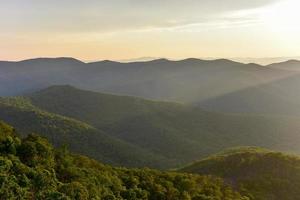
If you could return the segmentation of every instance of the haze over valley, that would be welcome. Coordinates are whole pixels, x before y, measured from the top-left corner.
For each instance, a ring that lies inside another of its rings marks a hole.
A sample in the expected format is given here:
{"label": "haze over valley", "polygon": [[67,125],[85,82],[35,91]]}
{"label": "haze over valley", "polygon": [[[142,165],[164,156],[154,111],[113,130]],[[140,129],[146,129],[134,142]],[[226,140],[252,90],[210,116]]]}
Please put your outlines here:
{"label": "haze over valley", "polygon": [[300,92],[297,86],[300,80],[299,71],[298,67],[300,62],[296,60],[290,60],[285,62],[272,64],[264,66],[256,64],[245,64],[224,59],[212,60],[201,60],[192,58],[178,61],[172,61],[164,59],[143,62],[123,63],[111,61],[102,61],[89,63],[85,63],[72,58],[40,58],[16,62],[0,62],[0,71],[2,75],[1,81],[0,92],[3,96],[21,95],[36,91],[54,85],[71,85],[81,89],[107,93],[126,95],[164,101],[169,101],[197,105],[203,109],[217,112],[267,114],[298,116],[300,112],[299,108]]}
{"label": "haze over valley", "polygon": [[300,200],[300,16],[298,0],[221,0],[163,0],[115,0],[105,1],[12,0],[1,2],[0,13],[0,145],[0,199],[35,200]]}

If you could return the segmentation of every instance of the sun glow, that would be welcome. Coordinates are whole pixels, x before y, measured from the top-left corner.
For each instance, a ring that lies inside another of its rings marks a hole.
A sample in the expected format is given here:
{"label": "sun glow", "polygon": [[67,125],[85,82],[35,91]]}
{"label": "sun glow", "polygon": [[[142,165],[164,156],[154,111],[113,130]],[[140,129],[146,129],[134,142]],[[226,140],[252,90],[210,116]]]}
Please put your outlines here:
{"label": "sun glow", "polygon": [[282,1],[267,8],[262,12],[262,16],[261,17],[264,22],[266,25],[271,27],[274,31],[279,32],[283,32],[294,35],[300,33],[300,1],[298,0],[282,0]]}

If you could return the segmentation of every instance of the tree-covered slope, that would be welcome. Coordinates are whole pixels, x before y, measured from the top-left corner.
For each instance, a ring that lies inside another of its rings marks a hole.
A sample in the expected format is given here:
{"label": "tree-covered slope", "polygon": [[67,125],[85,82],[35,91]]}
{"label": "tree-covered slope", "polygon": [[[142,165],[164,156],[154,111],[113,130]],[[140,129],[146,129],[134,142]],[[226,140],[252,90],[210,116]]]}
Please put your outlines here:
{"label": "tree-covered slope", "polygon": [[172,172],[163,172],[146,169],[137,169],[115,168],[102,164],[83,156],[70,154],[65,148],[56,149],[43,138],[34,135],[30,135],[23,139],[18,138],[13,129],[0,121],[0,199],[33,199],[42,200],[49,199],[71,200],[102,199],[109,200],[118,199],[135,200],[139,199],[148,200],[168,199],[177,200],[201,200],[205,199],[224,200],[247,200],[247,197],[242,197],[240,194],[224,183],[222,179],[209,176],[192,175]]}
{"label": "tree-covered slope", "polygon": [[237,146],[260,146],[275,149],[296,152],[300,152],[299,144],[300,140],[299,134],[300,130],[299,118],[276,116],[260,115],[238,114],[229,114],[209,112],[204,111],[198,108],[176,103],[156,101],[152,101],[134,97],[113,95],[81,90],[70,86],[54,86],[28,96],[31,100],[32,104],[47,111],[66,116],[82,121],[102,130],[111,135],[125,141],[171,159],[175,159],[181,164],[215,153],[225,148]]}
{"label": "tree-covered slope", "polygon": [[300,199],[300,157],[254,147],[246,147],[244,148],[238,148],[229,150],[219,154],[214,155],[195,163],[180,170],[183,172],[196,173],[204,175],[213,175],[221,177],[228,183],[229,183],[243,194],[248,196],[255,200],[295,200]]}
{"label": "tree-covered slope", "polygon": [[[194,160],[202,158],[227,148],[237,146],[259,146],[277,150],[300,152],[299,141],[300,124],[298,118],[276,116],[240,114],[230,114],[207,112],[195,107],[177,103],[153,101],[135,97],[113,95],[81,90],[70,86],[53,86],[25,97],[5,98],[1,99],[0,117],[26,133],[34,132],[44,134],[55,144],[69,143],[71,149],[82,154],[88,155],[101,161],[113,164],[138,167],[145,166],[160,168],[165,168],[179,167]],[[64,134],[67,129],[69,134]]]}
{"label": "tree-covered slope", "polygon": [[64,145],[62,144],[68,145],[72,151],[87,155],[104,162],[116,165],[129,166],[143,166],[156,167],[160,168],[165,167],[172,166],[172,161],[167,161],[167,159],[159,155],[155,155],[143,149],[108,135],[102,131],[91,126],[84,122],[60,115],[47,112],[40,109],[31,104],[29,98],[17,97],[11,98],[0,98],[0,118],[12,125],[25,136],[31,133],[36,133],[48,138],[51,142],[57,146]]}
{"label": "tree-covered slope", "polygon": [[179,119],[183,119],[183,115],[187,115],[189,119],[194,118],[197,120],[203,116],[203,112],[193,113],[190,107],[175,103],[152,101],[134,97],[105,94],[82,90],[69,86],[53,86],[29,96],[33,104],[38,107],[47,111],[74,118],[90,124],[97,128],[103,130],[113,136],[143,148],[149,149],[153,152],[167,157],[176,159],[180,162],[184,160],[189,160],[199,153],[199,143],[191,138],[183,137],[181,130],[177,129],[180,125],[175,125],[175,120]]}

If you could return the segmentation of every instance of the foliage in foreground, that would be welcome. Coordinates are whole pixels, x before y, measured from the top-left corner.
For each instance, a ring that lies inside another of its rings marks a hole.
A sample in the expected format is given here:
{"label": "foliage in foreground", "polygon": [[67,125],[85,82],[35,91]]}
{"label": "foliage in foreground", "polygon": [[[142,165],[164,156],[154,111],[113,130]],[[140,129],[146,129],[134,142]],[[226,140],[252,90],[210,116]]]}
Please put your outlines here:
{"label": "foliage in foreground", "polygon": [[75,155],[70,154],[65,148],[55,149],[50,145],[46,139],[35,135],[30,135],[23,139],[17,137],[12,127],[0,122],[0,199],[89,199],[104,199],[108,200],[119,199],[129,199],[180,200],[190,199],[197,200],[231,200],[248,199],[235,192],[220,179],[209,176],[192,175],[188,174],[171,172],[164,172],[147,169],[137,169],[115,168],[101,164],[93,160],[83,156]]}

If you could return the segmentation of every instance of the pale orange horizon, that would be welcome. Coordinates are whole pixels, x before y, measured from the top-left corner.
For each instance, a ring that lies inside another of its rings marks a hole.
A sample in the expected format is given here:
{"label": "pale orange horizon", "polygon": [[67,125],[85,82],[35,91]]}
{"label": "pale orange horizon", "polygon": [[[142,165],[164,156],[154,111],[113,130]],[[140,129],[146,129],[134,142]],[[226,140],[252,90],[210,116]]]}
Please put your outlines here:
{"label": "pale orange horizon", "polygon": [[0,60],[20,60],[39,57],[72,57],[82,60],[123,60],[142,57],[160,57],[176,59],[180,59],[192,57],[199,58],[209,57],[222,58],[251,57],[255,58],[268,57],[292,57],[300,55],[300,24],[299,20],[300,14],[297,10],[300,6],[300,2],[296,0],[257,0],[245,2],[231,0],[217,1],[202,0],[196,1],[188,0],[184,2],[177,0],[173,1],[169,0],[161,1],[114,0],[107,2],[101,2],[93,0],[86,3],[78,0],[72,1],[68,0],[63,2],[55,0],[39,2],[35,0],[31,0],[21,3],[16,0],[2,3],[0,10],[0,17],[5,20],[0,22],[2,29],[0,33]]}

